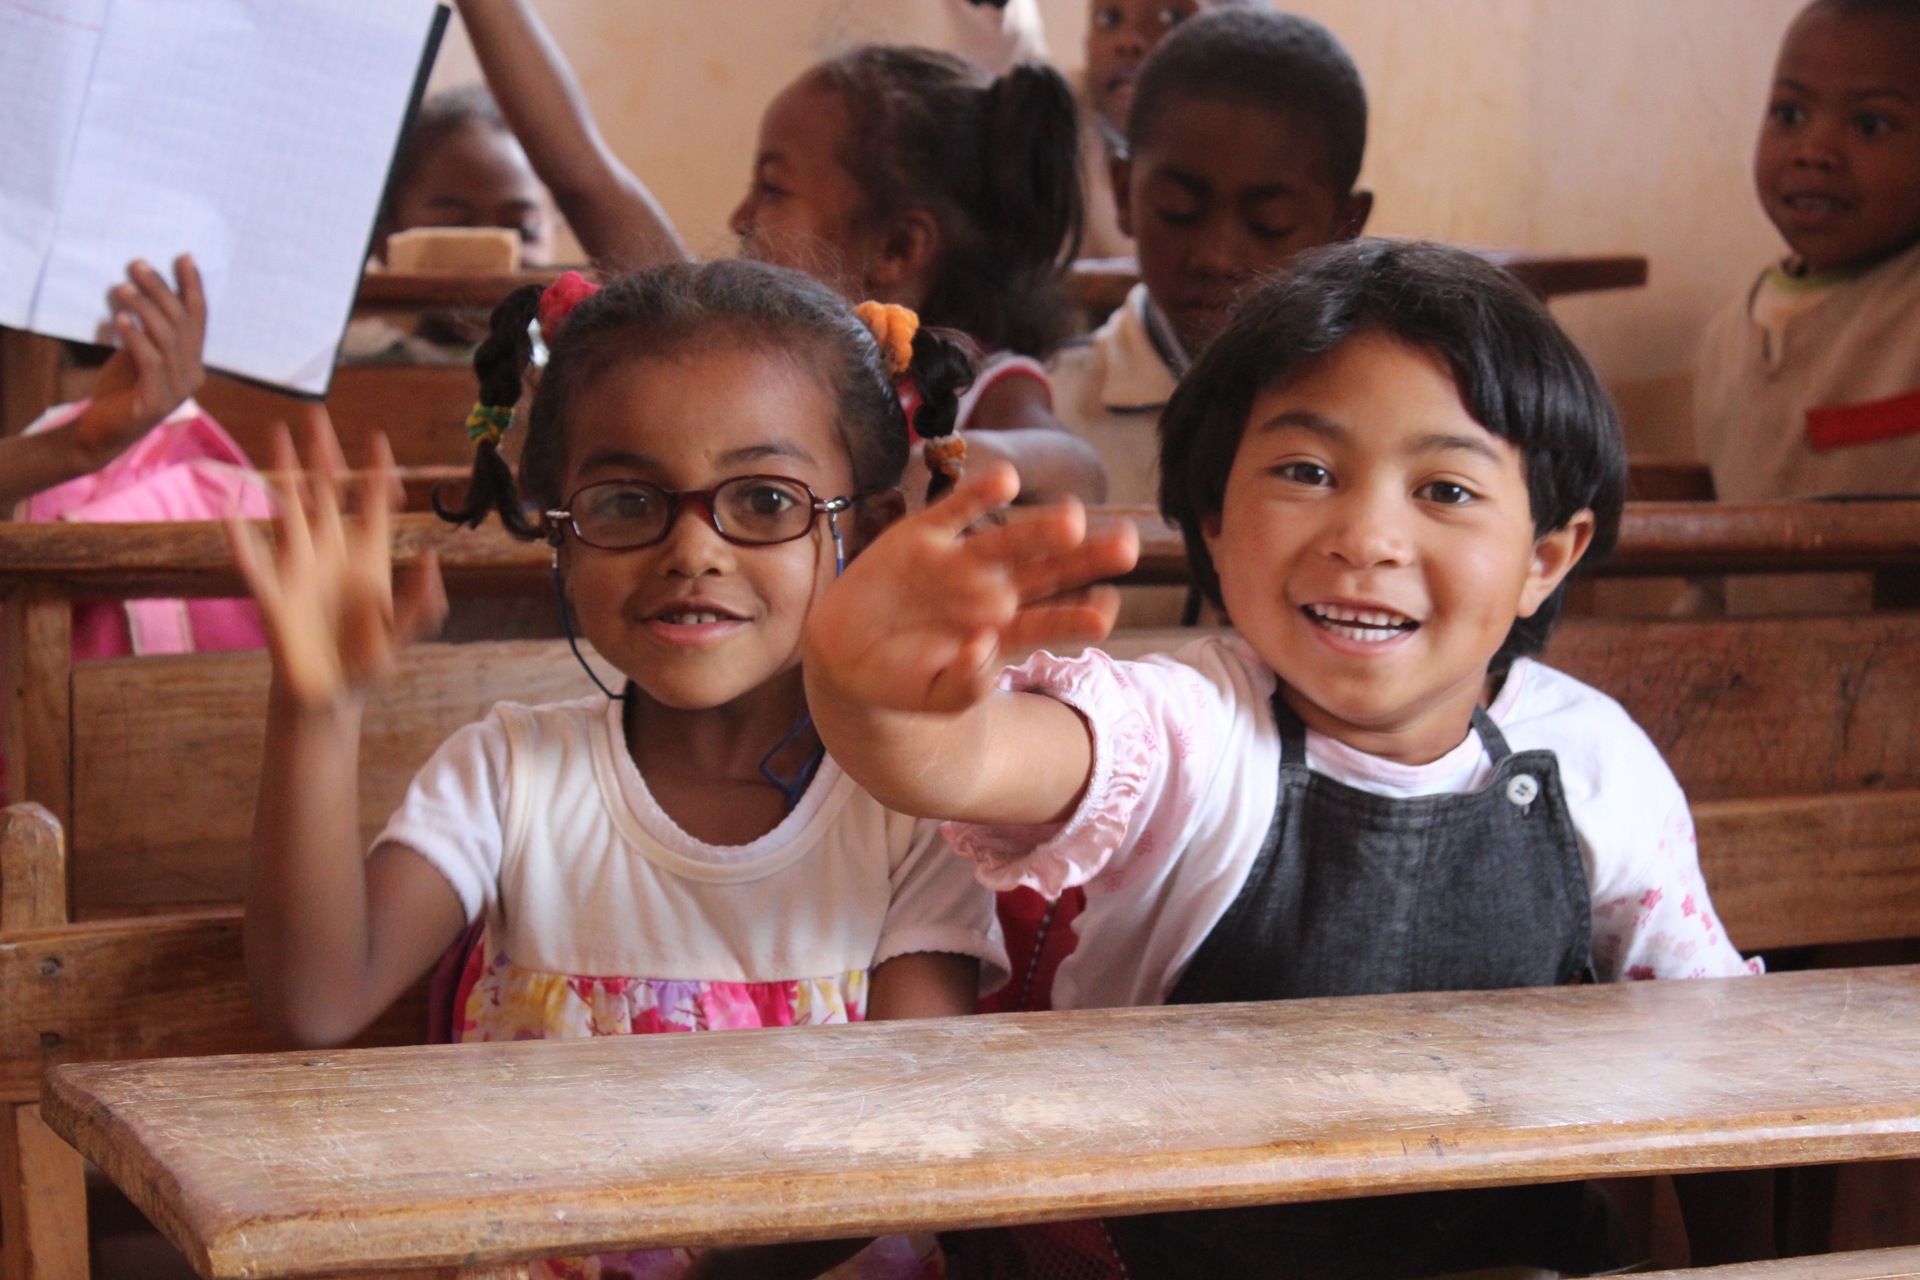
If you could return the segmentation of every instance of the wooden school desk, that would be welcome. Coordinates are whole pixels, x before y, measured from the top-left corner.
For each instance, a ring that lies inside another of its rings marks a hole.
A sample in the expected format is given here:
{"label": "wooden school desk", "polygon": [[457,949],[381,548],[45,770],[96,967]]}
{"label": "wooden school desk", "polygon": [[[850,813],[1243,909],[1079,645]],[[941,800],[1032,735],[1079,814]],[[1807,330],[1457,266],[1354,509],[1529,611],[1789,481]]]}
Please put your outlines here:
{"label": "wooden school desk", "polygon": [[1642,1173],[1695,1171],[1920,1155],[1920,969],[1894,968],[1713,980],[1044,1014],[699,1035],[308,1053],[57,1067],[46,1079],[41,1114],[52,1130],[100,1165],[210,1280],[459,1266],[468,1274],[509,1275],[530,1258],[659,1246],[809,1239]]}

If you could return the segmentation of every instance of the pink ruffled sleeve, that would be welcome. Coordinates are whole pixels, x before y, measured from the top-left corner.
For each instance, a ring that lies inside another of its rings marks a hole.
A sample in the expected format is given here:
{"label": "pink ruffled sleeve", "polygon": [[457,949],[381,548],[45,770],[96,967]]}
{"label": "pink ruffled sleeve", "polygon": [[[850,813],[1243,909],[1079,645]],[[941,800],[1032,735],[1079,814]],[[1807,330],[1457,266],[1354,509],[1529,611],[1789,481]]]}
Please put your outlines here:
{"label": "pink ruffled sleeve", "polygon": [[[1092,737],[1093,765],[1086,793],[1072,817],[1064,824],[1024,826],[949,823],[942,829],[957,850],[978,862],[978,879],[997,891],[1025,885],[1050,898],[1120,867],[1142,842],[1142,837],[1190,812],[1195,771],[1179,767],[1178,755],[1206,736],[1195,731],[1208,703],[1198,674],[1175,662],[1119,662],[1096,649],[1066,660],[1043,652],[1002,676],[1002,688],[1052,697],[1074,708],[1087,722]],[[1158,848],[1165,840],[1149,837],[1147,843]]]}

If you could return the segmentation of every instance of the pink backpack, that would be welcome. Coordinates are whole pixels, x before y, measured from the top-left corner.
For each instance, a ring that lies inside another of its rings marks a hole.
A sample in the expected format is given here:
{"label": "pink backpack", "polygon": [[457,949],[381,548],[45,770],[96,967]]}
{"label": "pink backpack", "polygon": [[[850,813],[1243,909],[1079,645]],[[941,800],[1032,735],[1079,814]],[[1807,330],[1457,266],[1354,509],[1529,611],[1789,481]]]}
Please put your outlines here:
{"label": "pink backpack", "polygon": [[[25,521],[141,522],[219,519],[236,512],[255,519],[272,515],[270,494],[243,451],[212,417],[190,399],[136,444],[98,472],[49,489],[22,504]],[[257,606],[249,599],[77,601],[73,609],[73,659],[78,660],[109,657],[259,648],[265,643]],[[71,422],[87,405],[84,401],[54,407],[26,429],[30,433]]]}

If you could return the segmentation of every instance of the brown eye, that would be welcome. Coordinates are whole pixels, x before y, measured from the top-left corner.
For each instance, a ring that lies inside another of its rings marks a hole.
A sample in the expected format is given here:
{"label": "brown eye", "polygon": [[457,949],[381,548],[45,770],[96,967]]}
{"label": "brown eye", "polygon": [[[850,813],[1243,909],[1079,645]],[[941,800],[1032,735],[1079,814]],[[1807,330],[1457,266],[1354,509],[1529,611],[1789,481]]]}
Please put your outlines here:
{"label": "brown eye", "polygon": [[1117,29],[1122,25],[1123,15],[1120,9],[1113,7],[1101,7],[1094,10],[1090,19],[1095,30],[1108,31]]}

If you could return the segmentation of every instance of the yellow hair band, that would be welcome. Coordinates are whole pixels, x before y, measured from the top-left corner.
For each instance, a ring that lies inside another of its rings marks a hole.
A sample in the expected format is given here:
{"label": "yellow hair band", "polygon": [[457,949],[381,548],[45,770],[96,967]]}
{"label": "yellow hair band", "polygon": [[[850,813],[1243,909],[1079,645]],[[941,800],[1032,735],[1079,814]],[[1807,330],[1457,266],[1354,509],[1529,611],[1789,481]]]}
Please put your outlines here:
{"label": "yellow hair band", "polygon": [[506,430],[510,429],[513,419],[513,407],[490,406],[483,404],[476,404],[467,417],[466,428],[470,441],[476,445],[489,442],[497,444]]}

